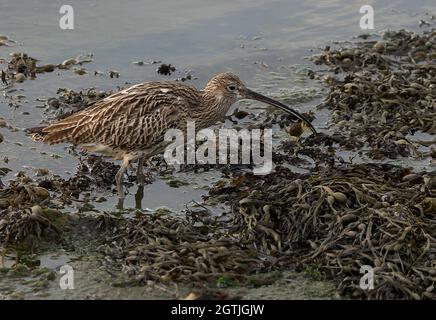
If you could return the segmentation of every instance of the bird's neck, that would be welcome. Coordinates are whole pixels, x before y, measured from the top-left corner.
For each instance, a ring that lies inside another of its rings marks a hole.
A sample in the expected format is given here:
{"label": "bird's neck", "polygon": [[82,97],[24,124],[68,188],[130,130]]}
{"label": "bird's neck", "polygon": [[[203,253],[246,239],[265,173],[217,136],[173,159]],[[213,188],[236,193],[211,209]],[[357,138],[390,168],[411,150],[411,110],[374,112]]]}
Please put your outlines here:
{"label": "bird's neck", "polygon": [[225,116],[229,109],[232,103],[231,101],[226,101],[226,97],[208,93],[207,91],[201,91],[201,101],[200,105],[196,110],[195,114],[195,118],[199,125],[199,127],[206,128],[216,123],[216,122],[224,120]]}

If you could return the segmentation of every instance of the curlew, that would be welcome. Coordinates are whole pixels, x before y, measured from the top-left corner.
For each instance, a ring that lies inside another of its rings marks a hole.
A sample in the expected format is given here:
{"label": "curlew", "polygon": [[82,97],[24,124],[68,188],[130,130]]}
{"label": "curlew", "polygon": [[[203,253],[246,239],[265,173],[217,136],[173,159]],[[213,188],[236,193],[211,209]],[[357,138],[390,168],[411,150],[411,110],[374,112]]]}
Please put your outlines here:
{"label": "curlew", "polygon": [[278,108],[290,114],[304,123],[316,134],[316,131],[307,118],[282,103],[255,92],[247,88],[237,75],[229,73],[221,73],[211,79],[203,90],[199,90],[192,86],[181,82],[172,81],[148,82],[135,85],[111,95],[85,109],[42,129],[43,142],[51,144],[62,143],[71,143],[91,152],[96,152],[123,161],[121,166],[115,177],[118,194],[120,198],[124,198],[122,179],[125,172],[131,162],[138,160],[137,175],[137,181],[140,186],[144,184],[143,166],[144,160],[163,152],[168,143],[164,141],[165,132],[169,129],[178,129],[185,130],[187,120],[195,121],[196,127],[201,129],[206,128],[224,119],[231,105],[241,99],[253,99]]}

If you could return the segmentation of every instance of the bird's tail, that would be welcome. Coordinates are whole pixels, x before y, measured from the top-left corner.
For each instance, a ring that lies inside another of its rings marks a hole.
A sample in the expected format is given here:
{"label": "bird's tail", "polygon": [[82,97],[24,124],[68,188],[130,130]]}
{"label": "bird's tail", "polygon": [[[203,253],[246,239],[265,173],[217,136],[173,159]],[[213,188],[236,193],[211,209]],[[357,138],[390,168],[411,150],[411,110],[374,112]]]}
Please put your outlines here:
{"label": "bird's tail", "polygon": [[74,137],[73,132],[77,127],[79,122],[82,118],[83,114],[79,112],[68,117],[53,124],[44,127],[40,127],[30,128],[26,130],[28,133],[32,134],[32,138],[35,140],[50,144],[55,144],[65,142],[74,142]]}
{"label": "bird's tail", "polygon": [[41,126],[37,127],[34,127],[25,129],[25,132],[30,135],[33,140],[36,141],[43,141],[45,133],[42,131],[47,127],[45,126]]}
{"label": "bird's tail", "polygon": [[60,121],[46,127],[42,129],[44,136],[43,142],[50,144],[55,144],[65,142],[74,142],[76,137],[75,130],[80,126],[80,122],[84,116],[84,112],[78,112],[67,117]]}

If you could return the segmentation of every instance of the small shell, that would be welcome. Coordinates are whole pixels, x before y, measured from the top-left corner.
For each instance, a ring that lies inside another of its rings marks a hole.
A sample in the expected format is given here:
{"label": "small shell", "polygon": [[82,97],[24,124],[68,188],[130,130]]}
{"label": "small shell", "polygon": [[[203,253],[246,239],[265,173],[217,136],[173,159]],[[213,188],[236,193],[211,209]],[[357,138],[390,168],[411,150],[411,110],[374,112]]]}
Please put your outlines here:
{"label": "small shell", "polygon": [[35,194],[39,197],[43,199],[47,198],[51,195],[50,194],[47,189],[46,189],[42,187],[35,187],[34,190]]}
{"label": "small shell", "polygon": [[406,125],[403,126],[398,130],[402,133],[407,133],[410,129],[410,127]]}
{"label": "small shell", "polygon": [[347,200],[347,196],[344,194],[340,192],[334,192],[332,195],[335,199],[336,200],[339,202],[345,202]]}
{"label": "small shell", "polygon": [[17,73],[15,76],[15,80],[18,82],[23,82],[25,79],[25,75],[22,73]]}
{"label": "small shell", "polygon": [[405,175],[402,179],[402,181],[411,181],[417,179],[419,176],[420,178],[420,175],[415,173],[413,173]]}
{"label": "small shell", "polygon": [[378,42],[374,44],[373,48],[376,52],[381,53],[383,53],[386,47],[384,43],[382,42]]}
{"label": "small shell", "polygon": [[347,214],[346,214],[340,218],[340,221],[343,223],[347,223],[353,221],[357,219],[357,216],[351,213]]}
{"label": "small shell", "polygon": [[354,52],[351,50],[345,50],[341,52],[340,55],[342,59],[347,58],[353,57],[354,56]]}
{"label": "small shell", "polygon": [[362,231],[365,230],[366,226],[364,223],[360,223],[357,227],[358,229]]}
{"label": "small shell", "polygon": [[240,205],[245,204],[252,203],[253,201],[254,200],[248,197],[241,199],[239,202]]}
{"label": "small shell", "polygon": [[348,83],[343,85],[345,92],[352,92],[354,90],[358,90],[359,88],[360,87],[353,83]]}
{"label": "small shell", "polygon": [[32,215],[41,215],[42,213],[42,208],[38,205],[34,205],[36,206],[32,206],[31,209]]}
{"label": "small shell", "polygon": [[184,299],[185,300],[198,300],[200,298],[199,294],[192,292],[188,294]]}
{"label": "small shell", "polygon": [[262,209],[265,214],[270,214],[271,209],[271,205],[264,205]]}
{"label": "small shell", "polygon": [[350,58],[346,58],[342,60],[342,64],[346,66],[351,66],[352,64],[352,60]]}
{"label": "small shell", "polygon": [[397,243],[393,248],[394,251],[396,252],[400,251],[403,245],[401,244],[403,243]]}
{"label": "small shell", "polygon": [[357,234],[358,233],[352,230],[348,231],[344,234],[350,237],[355,237]]}
{"label": "small shell", "polygon": [[330,195],[333,195],[334,192],[333,191],[330,187],[326,186],[322,186],[322,189]]}
{"label": "small shell", "polygon": [[408,145],[409,143],[408,141],[404,139],[402,139],[395,141],[395,144],[400,145]]}
{"label": "small shell", "polygon": [[1,219],[0,222],[0,229],[4,227],[6,224],[7,226],[7,220],[5,219]]}
{"label": "small shell", "polygon": [[335,198],[331,195],[330,194],[327,198],[327,200],[328,204],[332,206],[334,204],[335,200]]}
{"label": "small shell", "polygon": [[134,255],[130,255],[132,256],[128,256],[126,259],[126,261],[133,262],[139,259],[136,258],[138,257]]}

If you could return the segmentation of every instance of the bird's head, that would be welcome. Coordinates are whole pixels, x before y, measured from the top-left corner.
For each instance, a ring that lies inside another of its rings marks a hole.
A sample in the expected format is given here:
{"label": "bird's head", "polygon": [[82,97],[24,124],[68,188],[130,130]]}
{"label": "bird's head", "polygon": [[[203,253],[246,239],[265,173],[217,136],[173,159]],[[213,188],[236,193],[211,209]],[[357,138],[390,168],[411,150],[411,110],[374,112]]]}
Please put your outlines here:
{"label": "bird's head", "polygon": [[212,78],[205,87],[204,91],[207,95],[212,96],[221,104],[229,107],[234,103],[241,99],[250,99],[259,101],[280,109],[305,123],[310,128],[313,133],[317,133],[315,129],[307,118],[291,108],[280,102],[265,96],[252,90],[248,89],[239,77],[231,73],[228,72],[219,74]]}
{"label": "bird's head", "polygon": [[222,73],[217,75],[210,80],[204,90],[207,94],[212,96],[221,103],[225,103],[231,105],[243,97],[243,93],[245,92],[245,86],[243,82],[239,78],[239,77],[231,73],[227,72],[228,73]]}

